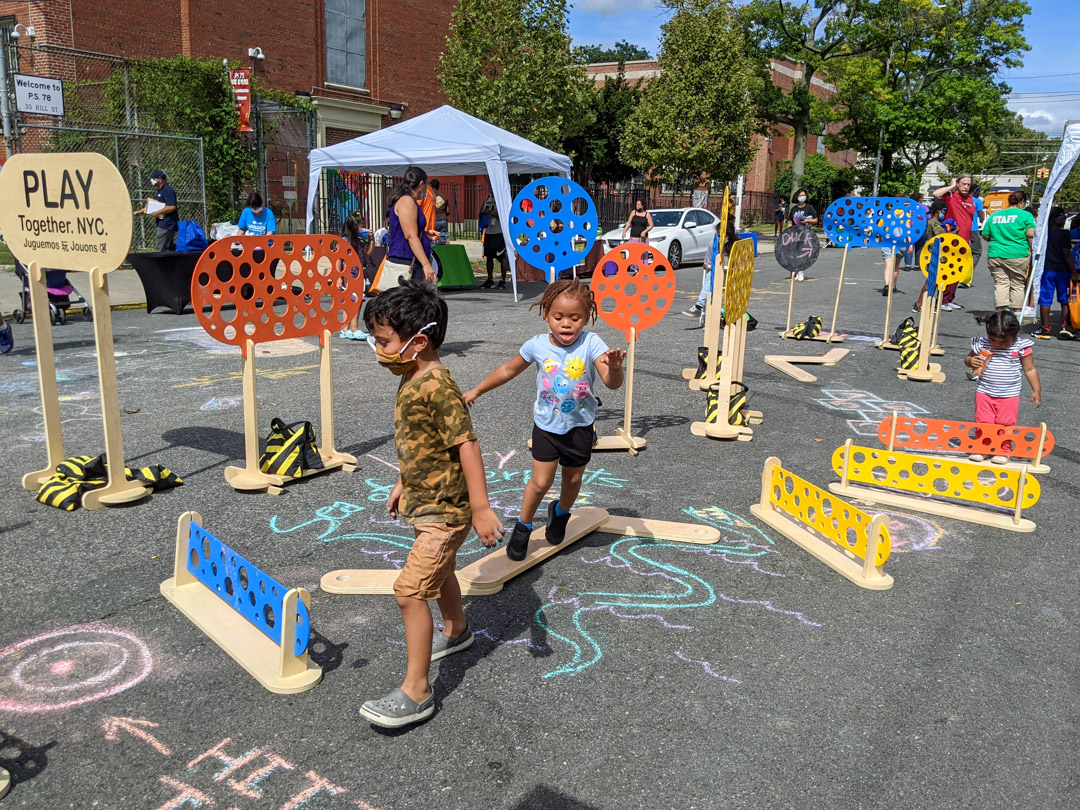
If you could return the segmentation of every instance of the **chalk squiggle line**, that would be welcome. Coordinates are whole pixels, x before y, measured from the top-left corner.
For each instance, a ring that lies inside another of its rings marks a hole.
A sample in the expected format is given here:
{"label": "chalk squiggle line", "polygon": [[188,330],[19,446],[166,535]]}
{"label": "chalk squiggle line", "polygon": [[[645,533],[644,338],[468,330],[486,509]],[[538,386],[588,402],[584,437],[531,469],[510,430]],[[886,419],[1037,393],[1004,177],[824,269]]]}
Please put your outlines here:
{"label": "chalk squiggle line", "polygon": [[774,606],[767,600],[744,600],[732,598],[720,593],[719,595],[722,600],[733,603],[754,606],[760,606],[771,612],[775,612],[781,614],[795,617],[801,623],[808,626],[817,627],[821,627],[822,625],[807,619],[801,612],[785,610]]}
{"label": "chalk squiggle line", "polygon": [[638,614],[634,615],[619,613],[612,606],[608,606],[608,610],[613,616],[623,619],[654,619],[660,622],[662,626],[668,629],[694,630],[693,626],[669,624],[664,618],[658,614]]}
{"label": "chalk squiggle line", "polygon": [[687,658],[680,650],[675,652],[676,657],[683,661],[700,665],[707,674],[715,678],[734,684],[741,684],[742,682],[736,679],[725,676],[714,671],[708,661]]}
{"label": "chalk squiggle line", "polygon": [[[697,547],[685,547],[683,553],[696,554],[704,554],[711,557],[717,557],[730,564],[750,566],[755,572],[779,578],[786,578],[785,574],[761,568],[756,559],[732,559],[727,555],[731,552],[723,551],[719,551],[713,548]],[[779,553],[770,549],[765,553]]]}
{"label": "chalk squiggle line", "polygon": [[[666,578],[683,586],[682,593],[671,594],[659,593],[644,594],[636,593],[584,592],[568,600],[541,606],[534,615],[534,619],[553,637],[569,645],[573,650],[572,658],[567,664],[544,675],[545,679],[565,674],[576,675],[601,660],[603,653],[599,645],[582,624],[584,614],[595,611],[619,608],[667,609],[704,607],[716,602],[715,593],[710,585],[699,577],[675,566],[643,556],[641,548],[657,549],[676,546],[670,543],[643,542],[638,538],[628,538],[612,543],[610,557],[632,572],[637,573],[631,561],[622,555],[621,549],[628,546],[626,555],[671,576]],[[584,645],[553,630],[547,623],[545,610],[559,604],[577,605],[570,619]],[[589,608],[581,605],[585,597],[597,600]]]}
{"label": "chalk squiggle line", "polygon": [[529,638],[517,639],[505,639],[497,637],[489,630],[485,628],[473,630],[474,635],[480,637],[487,639],[501,646],[526,644],[530,650],[542,651],[546,650],[543,646],[535,644]]}

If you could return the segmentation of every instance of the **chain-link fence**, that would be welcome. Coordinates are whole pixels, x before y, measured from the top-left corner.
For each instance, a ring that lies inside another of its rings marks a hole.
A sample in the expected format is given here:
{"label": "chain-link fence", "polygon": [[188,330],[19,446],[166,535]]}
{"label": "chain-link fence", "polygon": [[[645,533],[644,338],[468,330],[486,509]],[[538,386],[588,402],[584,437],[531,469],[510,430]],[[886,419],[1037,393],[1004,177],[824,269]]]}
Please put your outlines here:
{"label": "chain-link fence", "polygon": [[[116,164],[129,189],[133,210],[140,209],[154,192],[149,174],[156,169],[164,171],[177,194],[180,219],[193,220],[208,230],[203,142],[201,138],[156,132],[140,126],[131,59],[56,46],[19,44],[8,49],[8,83],[10,110],[15,111],[14,84],[16,74],[38,76],[63,81],[64,117],[22,113],[14,113],[16,146],[20,152],[98,152]],[[136,218],[132,250],[153,250],[155,223],[146,217]]]}

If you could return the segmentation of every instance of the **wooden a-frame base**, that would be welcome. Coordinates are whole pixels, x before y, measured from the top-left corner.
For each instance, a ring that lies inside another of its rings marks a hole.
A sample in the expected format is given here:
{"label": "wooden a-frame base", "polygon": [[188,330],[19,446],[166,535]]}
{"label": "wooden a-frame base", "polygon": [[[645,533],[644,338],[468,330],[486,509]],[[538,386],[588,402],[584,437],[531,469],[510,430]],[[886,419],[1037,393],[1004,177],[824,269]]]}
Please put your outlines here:
{"label": "wooden a-frame base", "polygon": [[11,780],[9,772],[1,767],[0,770],[0,799],[7,795],[11,786]]}
{"label": "wooden a-frame base", "polygon": [[1025,517],[1015,521],[1009,514],[991,512],[950,503],[849,484],[845,488],[839,481],[829,484],[829,489],[836,494],[877,504],[897,507],[917,513],[931,514],[1015,532],[1029,533],[1035,530],[1036,524]]}
{"label": "wooden a-frame base", "polygon": [[886,590],[893,587],[894,581],[891,575],[877,572],[871,565],[868,577],[866,563],[853,555],[845,554],[841,548],[813,534],[780,511],[763,509],[759,504],[752,504],[751,513],[760,520],[788,538],[816,558],[858,586],[874,590]]}
{"label": "wooden a-frame base", "polygon": [[[604,510],[596,507],[582,507],[573,510],[564,541],[555,547],[545,540],[546,527],[537,527],[532,533],[526,558],[519,562],[506,558],[505,546],[496,550],[456,572],[463,596],[488,596],[500,592],[508,581],[592,532],[609,533],[625,536],[704,545],[717,543],[721,538],[721,532],[714,527],[695,524],[653,520],[633,517],[611,516]],[[393,583],[399,572],[393,569],[344,569],[329,572],[321,578],[320,588],[327,593],[361,595],[389,595],[393,593]]]}

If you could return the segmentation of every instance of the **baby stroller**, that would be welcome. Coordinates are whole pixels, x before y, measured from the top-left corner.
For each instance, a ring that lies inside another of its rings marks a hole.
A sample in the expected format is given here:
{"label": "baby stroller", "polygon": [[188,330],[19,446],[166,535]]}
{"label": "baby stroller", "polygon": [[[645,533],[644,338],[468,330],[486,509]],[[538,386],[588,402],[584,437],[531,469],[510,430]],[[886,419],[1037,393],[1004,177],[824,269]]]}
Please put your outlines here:
{"label": "baby stroller", "polygon": [[[74,303],[83,305],[82,314],[86,321],[92,321],[92,312],[88,303],[69,281],[65,270],[46,270],[46,285],[48,297],[51,324],[65,324],[68,310]],[[14,310],[13,317],[16,323],[22,324],[31,312],[31,305],[28,270],[17,258],[15,264],[15,272],[22,282],[21,301],[21,308]],[[75,299],[70,299],[73,294]]]}

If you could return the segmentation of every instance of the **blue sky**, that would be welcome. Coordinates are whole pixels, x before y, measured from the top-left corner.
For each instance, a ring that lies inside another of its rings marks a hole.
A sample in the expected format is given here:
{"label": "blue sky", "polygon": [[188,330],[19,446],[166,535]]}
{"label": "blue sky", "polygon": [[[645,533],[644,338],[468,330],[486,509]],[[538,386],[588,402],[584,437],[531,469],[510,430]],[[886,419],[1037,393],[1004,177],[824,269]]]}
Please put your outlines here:
{"label": "blue sky", "polygon": [[[1077,56],[1078,32],[1080,21],[1080,3],[1076,0],[1028,0],[1033,12],[1025,20],[1025,34],[1032,49],[1023,56],[1024,67],[1007,72],[1002,78],[1009,83],[1016,95],[1010,98],[1009,107],[1023,115],[1026,125],[1060,137],[1065,120],[1080,120],[1080,60]],[[659,46],[660,27],[670,12],[659,7],[659,0],[575,0],[570,12],[570,31],[575,44],[598,44],[612,46],[618,39],[643,46],[655,55]],[[1072,90],[1072,96],[1046,95]]]}

